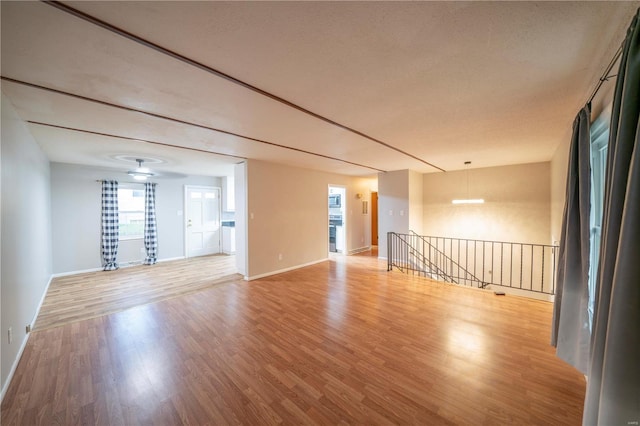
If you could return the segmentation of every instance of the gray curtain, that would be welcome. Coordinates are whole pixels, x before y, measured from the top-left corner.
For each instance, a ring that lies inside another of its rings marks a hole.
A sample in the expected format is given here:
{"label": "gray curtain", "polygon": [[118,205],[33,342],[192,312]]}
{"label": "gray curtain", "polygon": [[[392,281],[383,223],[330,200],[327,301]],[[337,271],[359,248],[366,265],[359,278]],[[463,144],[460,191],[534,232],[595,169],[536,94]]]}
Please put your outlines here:
{"label": "gray curtain", "polygon": [[598,278],[596,284],[596,298],[589,370],[583,420],[584,425],[637,425],[640,420],[640,142],[639,138],[640,92],[640,32],[638,28],[639,9],[628,31],[619,68],[613,104],[606,173],[602,235]]}
{"label": "gray curtain", "polygon": [[145,214],[144,237],[144,242],[146,253],[146,257],[143,264],[150,265],[157,263],[157,236],[156,213],[155,203],[156,183],[145,183]]}
{"label": "gray curtain", "polygon": [[563,217],[558,261],[556,294],[554,303],[551,344],[557,348],[557,356],[586,374],[588,367],[590,338],[589,317],[588,311],[589,303],[589,292],[590,206],[590,106],[586,105],[578,114],[574,121],[568,168],[566,199]]}
{"label": "gray curtain", "polygon": [[118,194],[118,182],[113,180],[107,181],[102,181],[101,216],[101,244],[102,258],[105,272],[118,269],[116,260],[118,248],[119,236]]}

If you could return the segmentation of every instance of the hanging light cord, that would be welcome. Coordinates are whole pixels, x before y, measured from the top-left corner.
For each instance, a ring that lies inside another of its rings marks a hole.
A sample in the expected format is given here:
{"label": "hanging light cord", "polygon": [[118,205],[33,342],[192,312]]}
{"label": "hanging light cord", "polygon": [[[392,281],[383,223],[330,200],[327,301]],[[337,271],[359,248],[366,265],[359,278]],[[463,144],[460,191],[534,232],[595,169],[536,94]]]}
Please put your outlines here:
{"label": "hanging light cord", "polygon": [[466,161],[465,163],[467,179],[467,199],[469,199],[469,166],[471,163],[470,161]]}

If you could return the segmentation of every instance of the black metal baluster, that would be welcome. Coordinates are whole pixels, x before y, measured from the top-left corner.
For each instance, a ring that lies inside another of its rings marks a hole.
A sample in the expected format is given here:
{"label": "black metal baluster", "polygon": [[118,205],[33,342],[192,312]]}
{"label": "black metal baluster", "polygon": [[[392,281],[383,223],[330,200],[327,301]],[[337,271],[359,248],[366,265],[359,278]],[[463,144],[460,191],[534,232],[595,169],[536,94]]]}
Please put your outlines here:
{"label": "black metal baluster", "polygon": [[392,258],[391,237],[391,233],[387,231],[387,251],[388,267],[387,271],[391,271],[392,267]]}
{"label": "black metal baluster", "polygon": [[473,240],[474,242],[474,268],[473,275],[476,276],[477,276],[477,240]]}
{"label": "black metal baluster", "polygon": [[[421,236],[413,232],[409,234],[398,234],[394,232],[387,232],[387,270],[391,272],[394,266],[402,271],[409,270],[422,277],[434,277],[438,279],[463,285],[473,286],[476,282],[480,288],[492,284],[547,294],[555,294],[556,269],[557,265],[557,246],[522,243],[427,236]],[[514,286],[514,245],[520,245],[519,283],[518,287]],[[530,261],[529,288],[525,288],[524,277],[525,245],[532,252],[525,258]],[[505,247],[509,244],[509,275],[506,283],[504,269],[507,263],[505,257]],[[476,276],[479,259],[483,268],[481,276]],[[546,267],[550,268],[551,279],[546,277]],[[500,255],[496,256],[496,244],[500,244]],[[482,254],[478,253],[478,243],[482,243]],[[540,262],[540,278],[535,273]],[[488,243],[490,243],[491,255],[486,252]],[[464,267],[460,257],[465,254]],[[539,257],[535,250],[539,247],[541,251]],[[473,262],[469,261],[469,254],[473,255]],[[549,291],[544,286],[551,282]],[[552,257],[552,263],[549,264],[548,256]],[[487,270],[487,259],[491,266]],[[470,249],[470,241],[475,245]],[[460,245],[465,244],[464,252]],[[552,250],[547,256],[546,250]],[[494,276],[499,273],[499,280]]]}
{"label": "black metal baluster", "polygon": [[513,287],[513,245],[514,244],[510,243],[510,274],[509,287]]}
{"label": "black metal baluster", "polygon": [[520,253],[521,251],[520,256],[520,283],[519,287],[522,288],[523,270],[523,246],[521,243],[520,246],[521,248]]}
{"label": "black metal baluster", "polygon": [[531,245],[531,269],[530,288],[532,291],[533,283],[533,278],[534,260],[534,247],[535,246]]}
{"label": "black metal baluster", "polygon": [[492,241],[491,244],[491,284],[493,284],[493,279],[494,273],[496,269],[495,268],[496,265],[493,264],[495,251],[495,242]]}
{"label": "black metal baluster", "polygon": [[501,252],[500,271],[500,285],[503,285],[503,268],[504,262],[503,251],[503,247],[504,243],[501,242]]}
{"label": "black metal baluster", "polygon": [[[482,245],[482,261],[483,259],[482,266],[482,282],[486,281],[485,280],[485,271],[486,267],[485,254],[485,243],[483,240]],[[483,283],[479,283],[479,288],[482,284]]]}
{"label": "black metal baluster", "polygon": [[460,275],[460,260],[461,262],[460,255],[460,239],[458,239],[457,242],[457,264],[458,262],[457,274],[459,279],[461,278]]}
{"label": "black metal baluster", "polygon": [[557,259],[556,254],[557,250],[557,246],[554,246],[553,251],[553,265],[554,263],[552,278],[552,294],[555,294],[556,270],[557,272]]}
{"label": "black metal baluster", "polygon": [[544,249],[547,247],[543,246],[542,247],[542,283],[540,283],[540,289],[544,294],[544,276],[545,272],[544,267],[544,254],[546,250]]}

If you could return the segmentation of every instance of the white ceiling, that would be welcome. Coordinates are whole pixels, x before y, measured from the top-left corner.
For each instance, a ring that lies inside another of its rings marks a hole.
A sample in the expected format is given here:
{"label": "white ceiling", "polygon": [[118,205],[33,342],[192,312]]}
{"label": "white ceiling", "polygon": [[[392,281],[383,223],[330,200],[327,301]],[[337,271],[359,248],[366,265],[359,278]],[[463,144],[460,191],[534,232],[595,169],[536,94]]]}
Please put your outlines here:
{"label": "white ceiling", "polygon": [[[230,165],[246,157],[358,176],[403,168],[427,172],[458,169],[469,159],[475,168],[550,160],[622,39],[638,2],[64,2],[73,8],[173,52],[242,81],[334,122],[324,120],[54,7],[42,2],[2,2],[2,88],[24,120],[46,124],[29,124],[30,130],[52,161],[128,169],[132,165],[113,158],[117,155],[156,157],[164,160],[153,169],[179,173],[214,175],[229,174]],[[335,122],[369,136],[378,142],[338,126]],[[53,91],[14,82],[10,79],[48,88]]]}

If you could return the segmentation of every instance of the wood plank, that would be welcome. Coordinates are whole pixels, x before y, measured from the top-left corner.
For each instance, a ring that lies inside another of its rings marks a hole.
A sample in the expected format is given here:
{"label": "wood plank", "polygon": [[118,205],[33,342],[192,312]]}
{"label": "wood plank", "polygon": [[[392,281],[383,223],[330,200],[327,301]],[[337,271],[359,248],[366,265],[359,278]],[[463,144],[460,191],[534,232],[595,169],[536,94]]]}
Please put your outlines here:
{"label": "wood plank", "polygon": [[126,310],[133,307],[168,299],[199,291],[233,280],[238,280],[242,278],[236,271],[235,256],[219,255],[212,255],[168,262],[163,262],[153,265],[142,265],[111,271],[93,272],[55,278],[51,283],[33,330],[42,330]]}
{"label": "wood plank", "polygon": [[[3,425],[34,424],[339,424],[580,424],[585,389],[584,376],[558,359],[548,344],[552,311],[551,303],[511,296],[497,297],[489,292],[443,284],[386,270],[386,265],[374,256],[337,256],[324,263],[251,282],[236,279],[138,307],[33,332],[3,402],[1,413]],[[184,263],[159,267],[157,276],[131,267],[112,275],[134,292],[131,300],[138,300],[136,281],[144,288],[192,273]],[[90,286],[93,281],[105,286],[104,275],[99,273],[69,278],[72,299],[78,300],[78,285]],[[165,293],[177,295],[187,280],[174,279],[180,290]],[[112,300],[126,300],[126,289]],[[64,290],[56,288],[56,297],[64,297]]]}

